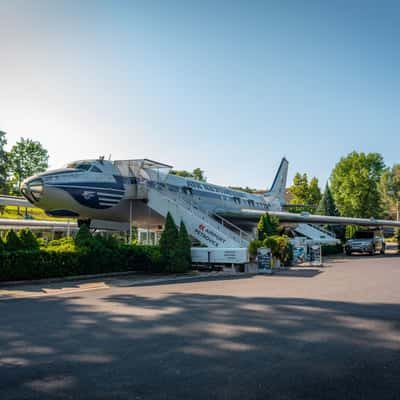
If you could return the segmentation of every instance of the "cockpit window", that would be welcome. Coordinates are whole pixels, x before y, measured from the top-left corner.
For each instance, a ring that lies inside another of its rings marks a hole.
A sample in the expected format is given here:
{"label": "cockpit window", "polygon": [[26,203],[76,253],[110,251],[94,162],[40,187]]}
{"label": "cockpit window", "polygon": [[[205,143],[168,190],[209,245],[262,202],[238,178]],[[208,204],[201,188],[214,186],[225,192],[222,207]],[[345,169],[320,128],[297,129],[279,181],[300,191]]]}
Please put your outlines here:
{"label": "cockpit window", "polygon": [[93,164],[90,170],[90,172],[94,172],[99,173],[103,172],[96,166],[94,165]]}
{"label": "cockpit window", "polygon": [[67,165],[67,169],[68,168],[83,170],[88,171],[90,168],[92,164],[87,162],[77,161],[79,162],[74,162]]}
{"label": "cockpit window", "polygon": [[91,167],[91,164],[89,163],[80,163],[75,167],[78,169],[84,170],[88,171]]}

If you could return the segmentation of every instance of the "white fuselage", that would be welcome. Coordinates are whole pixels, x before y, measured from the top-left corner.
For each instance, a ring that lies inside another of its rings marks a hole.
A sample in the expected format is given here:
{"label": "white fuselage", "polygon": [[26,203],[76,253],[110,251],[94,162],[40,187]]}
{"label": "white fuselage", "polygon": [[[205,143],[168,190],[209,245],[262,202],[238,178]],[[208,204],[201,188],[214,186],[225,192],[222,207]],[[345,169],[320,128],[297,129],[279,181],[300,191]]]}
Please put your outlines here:
{"label": "white fuselage", "polygon": [[135,226],[145,226],[162,225],[164,219],[147,206],[147,189],[155,185],[165,191],[176,194],[205,211],[213,213],[237,213],[244,209],[250,210],[277,211],[281,210],[281,202],[273,196],[267,196],[253,194],[231,189],[225,187],[161,172],[153,169],[137,170],[124,175],[116,162],[100,160],[89,160],[73,163],[63,169],[48,171],[30,178],[23,182],[21,191],[28,200],[46,211],[49,215],[69,217],[74,217],[81,220],[90,220],[95,219],[122,222],[128,222],[132,216]]}

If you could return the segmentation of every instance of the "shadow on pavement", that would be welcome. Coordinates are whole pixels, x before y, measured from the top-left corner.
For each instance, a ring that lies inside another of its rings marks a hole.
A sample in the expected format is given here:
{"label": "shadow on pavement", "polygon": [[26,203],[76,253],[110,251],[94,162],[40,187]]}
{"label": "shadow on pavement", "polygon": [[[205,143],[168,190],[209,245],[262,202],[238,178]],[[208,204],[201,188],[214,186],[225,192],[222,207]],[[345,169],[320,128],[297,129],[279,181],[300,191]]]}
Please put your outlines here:
{"label": "shadow on pavement", "polygon": [[93,398],[104,399],[318,399],[395,399],[399,392],[400,355],[400,306],[396,304],[364,304],[296,298],[241,298],[236,296],[174,293],[152,297],[139,296],[119,290],[120,294],[99,293],[86,297],[58,297],[5,301],[0,304],[0,387],[1,399]]}

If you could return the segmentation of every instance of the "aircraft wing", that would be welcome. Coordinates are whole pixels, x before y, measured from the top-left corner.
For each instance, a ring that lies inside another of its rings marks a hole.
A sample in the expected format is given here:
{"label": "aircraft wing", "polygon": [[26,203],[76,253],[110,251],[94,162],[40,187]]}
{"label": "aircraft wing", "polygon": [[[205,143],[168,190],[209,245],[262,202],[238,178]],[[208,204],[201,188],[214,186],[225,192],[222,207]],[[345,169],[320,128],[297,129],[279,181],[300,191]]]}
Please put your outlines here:
{"label": "aircraft wing", "polygon": [[34,205],[24,198],[23,197],[13,196],[7,196],[3,195],[1,196],[0,197],[0,206],[17,206],[30,208],[35,207]]}
{"label": "aircraft wing", "polygon": [[[293,213],[281,211],[268,211],[268,214],[278,216],[281,222],[294,223],[324,224],[335,225],[354,225],[376,227],[400,227],[400,221],[375,219],[373,218],[369,219],[345,217],[340,217],[319,215],[304,213]],[[237,219],[255,220],[259,220],[260,216],[266,214],[266,212],[248,209],[243,209],[237,213],[226,213],[221,215],[224,217],[233,217]]]}
{"label": "aircraft wing", "polygon": [[77,223],[75,222],[47,220],[14,219],[10,219],[0,218],[0,225],[2,229],[23,229],[21,228],[39,229],[60,230],[60,231],[77,228]]}

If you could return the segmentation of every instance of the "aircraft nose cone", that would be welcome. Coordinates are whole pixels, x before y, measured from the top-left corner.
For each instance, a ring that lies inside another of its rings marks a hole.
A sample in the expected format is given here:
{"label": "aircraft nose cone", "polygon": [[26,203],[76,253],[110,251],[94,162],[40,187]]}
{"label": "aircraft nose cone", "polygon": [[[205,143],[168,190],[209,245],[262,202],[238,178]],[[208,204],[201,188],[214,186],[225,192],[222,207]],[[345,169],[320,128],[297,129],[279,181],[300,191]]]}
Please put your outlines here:
{"label": "aircraft nose cone", "polygon": [[23,182],[21,186],[21,192],[25,198],[32,203],[35,203],[39,201],[43,194],[44,186],[42,178],[34,177],[33,178],[29,178],[24,181]]}

